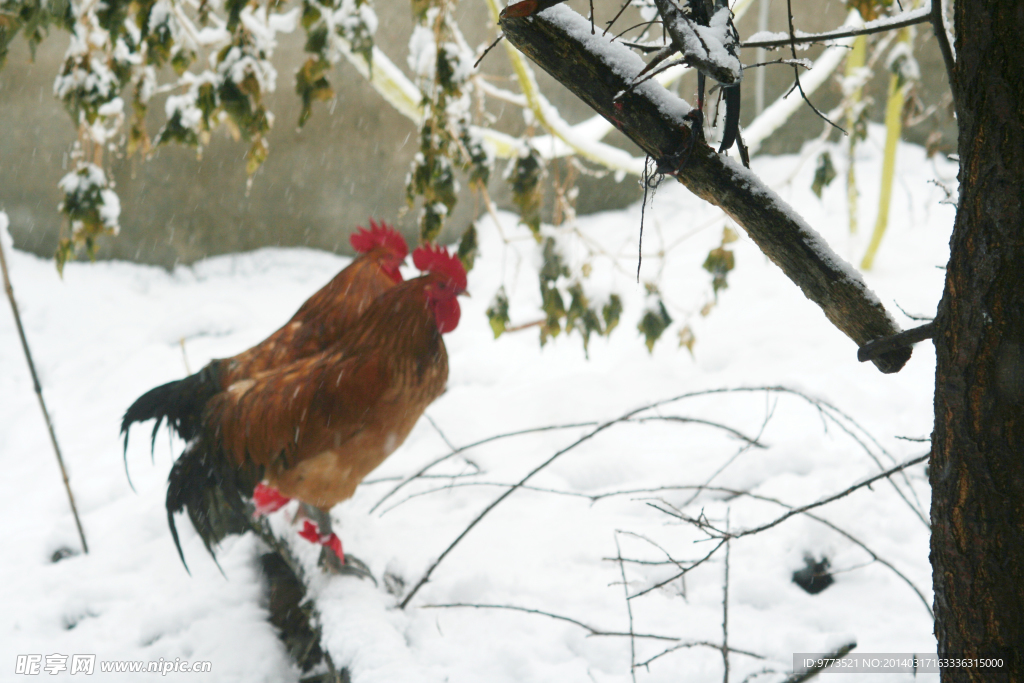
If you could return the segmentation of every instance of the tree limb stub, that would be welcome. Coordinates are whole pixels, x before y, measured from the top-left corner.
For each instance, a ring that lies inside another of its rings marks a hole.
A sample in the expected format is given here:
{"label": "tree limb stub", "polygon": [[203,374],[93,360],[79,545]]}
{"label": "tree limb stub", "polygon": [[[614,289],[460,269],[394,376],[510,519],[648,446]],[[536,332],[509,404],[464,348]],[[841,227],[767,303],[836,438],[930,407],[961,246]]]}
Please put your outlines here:
{"label": "tree limb stub", "polygon": [[[529,17],[503,17],[498,21],[509,42],[614,125],[663,166],[673,166],[673,175],[697,196],[723,209],[813,302],[819,304],[829,321],[860,346],[878,338],[899,334],[900,329],[858,273],[828,247],[822,238],[754,174],[700,142],[693,143],[688,123],[683,117],[689,107],[652,81],[630,90],[629,85],[645,64],[626,47],[590,33],[590,22],[561,4]],[[883,373],[898,372],[910,357],[911,349],[903,346],[871,359]]]}

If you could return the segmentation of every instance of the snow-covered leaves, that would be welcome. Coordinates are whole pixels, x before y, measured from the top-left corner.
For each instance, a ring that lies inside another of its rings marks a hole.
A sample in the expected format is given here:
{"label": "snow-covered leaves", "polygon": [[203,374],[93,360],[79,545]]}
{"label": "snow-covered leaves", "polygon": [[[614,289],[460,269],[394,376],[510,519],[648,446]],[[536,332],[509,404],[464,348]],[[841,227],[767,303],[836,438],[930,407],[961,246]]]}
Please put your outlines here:
{"label": "snow-covered leaves", "polygon": [[[0,65],[11,37],[22,30],[33,47],[42,40],[48,27],[57,25],[72,33],[69,46],[53,87],[54,96],[62,101],[78,131],[73,170],[59,183],[65,196],[60,209],[69,217],[70,231],[60,239],[58,267],[83,248],[92,255],[97,235],[117,232],[119,203],[105,167],[110,154],[148,152],[154,146],[173,142],[201,149],[219,126],[249,145],[245,164],[251,179],[269,153],[267,135],[273,124],[273,115],[264,105],[264,96],[276,88],[277,72],[272,63],[277,33],[294,31],[302,14],[304,28],[314,33],[326,24],[335,36],[358,46],[370,59],[376,19],[366,0],[339,0],[338,5],[311,3],[289,9],[281,1],[262,5],[250,0],[100,0],[54,0],[47,2],[4,0],[0,6]],[[323,39],[323,49],[313,67],[299,70],[297,88],[304,99],[306,119],[311,102],[331,94],[323,78],[327,65],[338,58]],[[162,105],[167,119],[151,140],[145,121],[153,97],[167,96]]]}
{"label": "snow-covered leaves", "polygon": [[71,235],[60,238],[57,254],[57,267],[62,271],[64,263],[73,256],[77,245],[83,245],[91,256],[95,251],[97,236],[117,234],[119,229],[120,203],[117,195],[112,188],[112,183],[101,168],[92,163],[80,162],[76,170],[65,175],[58,184],[64,198],[60,205],[61,212],[68,216],[71,224]]}
{"label": "snow-covered leaves", "polygon": [[339,59],[344,49],[359,55],[364,59],[368,67],[372,69],[374,41],[378,20],[369,0],[304,0],[301,15],[301,23],[308,36],[304,50],[312,55],[296,73],[296,91],[304,103],[298,126],[303,126],[311,114],[311,106],[314,101],[330,99],[335,95],[325,74]]}
{"label": "snow-covered leaves", "polygon": [[474,92],[472,77],[475,55],[462,36],[452,14],[456,3],[427,1],[414,3],[413,10],[417,23],[410,37],[408,64],[421,95],[423,118],[420,128],[420,145],[407,178],[407,199],[410,207],[421,201],[419,223],[421,240],[432,241],[439,235],[445,220],[457,202],[461,186],[455,176],[456,169],[466,172],[472,185],[486,187],[493,165],[492,157],[480,138],[478,130],[471,125],[471,98]]}

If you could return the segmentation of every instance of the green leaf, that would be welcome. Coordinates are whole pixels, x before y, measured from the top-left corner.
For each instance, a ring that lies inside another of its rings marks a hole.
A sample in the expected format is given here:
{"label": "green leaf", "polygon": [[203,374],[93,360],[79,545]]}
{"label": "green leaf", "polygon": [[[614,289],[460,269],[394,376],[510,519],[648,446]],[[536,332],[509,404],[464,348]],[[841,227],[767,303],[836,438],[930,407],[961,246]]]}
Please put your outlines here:
{"label": "green leaf", "polygon": [[621,298],[616,294],[611,294],[609,300],[602,309],[602,314],[605,325],[605,336],[610,335],[611,331],[618,325],[623,308]]}
{"label": "green leaf", "polygon": [[324,74],[329,70],[330,64],[326,59],[310,57],[296,73],[296,82],[295,89],[302,101],[302,108],[298,123],[299,128],[303,127],[312,114],[312,102],[329,100],[334,96],[334,92]]}
{"label": "green leaf", "polygon": [[643,316],[638,326],[639,331],[643,334],[647,348],[652,354],[654,345],[671,323],[672,319],[669,315],[660,297],[656,297],[653,301],[649,302],[648,307]]}
{"label": "green leaf", "polygon": [[695,336],[692,330],[688,325],[679,331],[679,347],[685,347],[693,357],[693,349],[695,342]]}
{"label": "green leaf", "polygon": [[544,241],[543,256],[543,263],[539,275],[542,283],[552,283],[562,276],[569,276],[569,271],[557,249],[556,241],[551,237],[549,237]]}
{"label": "green leaf", "polygon": [[509,322],[509,302],[503,285],[497,292],[489,307],[486,311],[487,316],[496,340],[505,330]]}
{"label": "green leaf", "polygon": [[712,285],[716,298],[719,290],[727,287],[727,274],[735,267],[735,258],[733,252],[723,247],[719,247],[710,251],[702,267],[712,274]]}
{"label": "green leaf", "polygon": [[543,167],[538,154],[532,149],[524,156],[518,157],[512,169],[509,179],[511,185],[513,202],[519,210],[521,222],[529,228],[537,241],[541,242],[540,228],[543,193],[540,181],[543,174]]}
{"label": "green leaf", "polygon": [[467,272],[472,270],[478,250],[477,230],[474,223],[470,223],[468,227],[463,234],[459,244],[457,254],[464,267]]}
{"label": "green leaf", "polygon": [[820,200],[822,194],[823,188],[829,185],[836,177],[836,173],[829,152],[827,151],[821,153],[818,159],[812,184],[812,190]]}
{"label": "green leaf", "polygon": [[548,338],[557,336],[562,332],[561,319],[566,316],[566,312],[561,294],[552,282],[541,282],[542,309],[547,316],[541,325],[541,346],[545,344]]}

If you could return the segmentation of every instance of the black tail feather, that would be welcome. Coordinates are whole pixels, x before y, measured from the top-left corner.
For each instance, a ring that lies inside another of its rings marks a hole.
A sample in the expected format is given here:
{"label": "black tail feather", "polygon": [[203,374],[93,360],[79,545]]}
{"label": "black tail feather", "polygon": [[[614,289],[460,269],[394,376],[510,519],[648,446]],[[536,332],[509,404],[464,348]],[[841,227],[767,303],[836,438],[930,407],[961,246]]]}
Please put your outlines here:
{"label": "black tail feather", "polygon": [[122,421],[121,432],[124,436],[124,449],[127,450],[129,429],[132,424],[152,419],[156,420],[151,437],[151,452],[154,448],[156,435],[163,421],[185,441],[190,441],[201,433],[203,409],[210,398],[220,391],[220,363],[215,360],[198,372],[180,380],[176,380],[154,388],[139,397],[127,410]]}
{"label": "black tail feather", "polygon": [[724,131],[719,153],[731,148],[737,139],[739,129],[741,96],[740,85],[736,84],[728,87],[723,87],[723,93],[726,107],[725,116]]}
{"label": "black tail feather", "polygon": [[246,502],[263,475],[262,468],[248,463],[239,469],[216,447],[212,447],[206,438],[201,437],[190,444],[174,464],[169,477],[166,505],[171,533],[180,557],[185,562],[174,520],[175,513],[185,511],[215,563],[214,547],[229,534],[240,534],[250,529],[252,509]]}

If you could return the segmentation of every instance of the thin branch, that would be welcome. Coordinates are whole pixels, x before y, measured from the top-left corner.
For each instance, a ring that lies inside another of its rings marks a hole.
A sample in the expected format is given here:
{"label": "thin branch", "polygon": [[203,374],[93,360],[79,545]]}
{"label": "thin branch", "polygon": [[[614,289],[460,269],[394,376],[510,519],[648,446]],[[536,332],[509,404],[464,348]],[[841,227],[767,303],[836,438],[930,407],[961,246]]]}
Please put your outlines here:
{"label": "thin branch", "polygon": [[887,478],[909,467],[927,460],[930,456],[930,452],[906,461],[886,471],[863,480],[836,494],[803,506],[792,508],[789,512],[770,522],[735,534],[730,533],[723,536],[723,538],[734,539],[763,532],[776,526],[794,516],[831,503],[845,497],[858,490],[867,487],[881,479]]}
{"label": "thin branch", "polygon": [[734,648],[725,648],[721,645],[712,642],[704,641],[691,641],[680,643],[669,648],[643,662],[637,664],[637,668],[643,667],[646,668],[649,664],[663,656],[682,649],[686,649],[694,647],[707,647],[721,651],[726,650],[731,653],[739,654],[761,660],[768,659],[765,657],[752,652]]}
{"label": "thin branch", "polygon": [[[692,524],[709,535],[710,538],[719,540],[718,544],[701,559],[693,563],[686,569],[632,596],[639,597],[665,585],[687,573],[709,559],[728,541],[763,532],[798,514],[807,514],[809,510],[828,504],[872,483],[925,460],[930,456],[930,452],[903,463],[892,469],[862,481],[832,496],[804,506],[791,508],[787,513],[766,524],[737,533],[723,532],[714,528],[704,519],[696,519],[689,517],[662,501],[670,509],[649,503],[650,507]],[[915,591],[922,600],[931,614],[931,609],[921,593],[916,587],[890,564],[882,562],[903,578]],[[852,536],[841,532],[853,541]],[[832,525],[822,520],[817,520],[830,526]],[[873,552],[872,557],[878,557]]]}
{"label": "thin branch", "polygon": [[454,452],[458,450],[457,447],[452,444],[445,434],[429,414],[424,413],[424,416],[430,424],[435,430],[447,446]]}
{"label": "thin branch", "polygon": [[434,604],[422,605],[424,609],[457,608],[495,609],[515,611],[543,616],[573,624],[582,628],[588,632],[590,636],[599,637],[625,637],[631,635],[636,638],[650,639],[668,641],[679,641],[678,637],[655,634],[642,634],[625,632],[609,631],[596,628],[573,618],[541,610],[511,605],[464,603],[447,603],[445,604]]}
{"label": "thin branch", "polygon": [[728,539],[723,537],[716,546],[701,558],[691,563],[690,566],[671,577],[647,588],[629,597],[629,599],[638,598],[666,585],[679,578],[701,565],[709,559],[725,544]]}
{"label": "thin branch", "polygon": [[88,554],[88,547],[70,484],[68,475],[58,443],[53,424],[45,402],[41,387],[22,323],[18,306],[15,298],[2,243],[0,243],[0,268],[3,276],[4,286],[13,314],[23,350],[30,372],[33,383],[33,387],[42,411],[67,494],[84,553]]}
{"label": "thin branch", "polygon": [[[924,594],[907,576],[894,565],[883,557],[869,548],[861,541],[855,537],[850,532],[831,522],[810,512],[804,512],[803,514],[835,531],[869,555],[871,559],[887,567],[918,596],[930,616],[933,616],[932,608]],[[731,488],[727,488],[720,486],[662,486],[658,490],[668,490],[673,489],[686,490],[692,488],[709,490],[734,496],[743,496],[793,510],[794,506],[782,502],[777,499]],[[635,564],[673,564],[680,566],[679,561],[669,556],[667,561],[645,560],[624,558],[623,562],[629,562]],[[632,490],[632,492],[619,492],[605,496],[630,495],[638,493],[651,493],[640,490]],[[638,537],[649,543],[659,550],[668,554],[664,549],[648,539],[634,533]],[[601,559],[610,560],[615,559],[606,557]]]}
{"label": "thin branch", "polygon": [[[718,428],[746,442],[737,454],[744,452],[751,447],[766,448],[757,440],[760,436],[752,438],[726,425],[708,420],[675,416],[652,416],[622,420],[621,423],[640,423],[657,421],[699,424]],[[417,492],[409,495],[381,511],[382,516],[414,498],[458,487],[470,485],[495,486],[512,486],[511,484],[476,482],[471,482],[464,484],[449,484],[444,486]],[[379,501],[370,512],[372,512],[400,487],[416,478],[450,478],[466,476],[473,476],[473,474],[461,475],[428,475],[424,473],[429,467],[466,449],[462,448],[436,460],[418,473],[412,477],[403,480],[401,485]],[[527,486],[522,488],[529,490],[562,493],[548,489]],[[592,426],[599,423],[593,422],[570,426]],[[598,498],[582,494],[575,494],[581,497],[586,497],[596,501]]]}
{"label": "thin branch", "polygon": [[833,31],[809,35],[792,36],[784,39],[742,42],[740,47],[747,48],[775,49],[798,44],[808,44],[891,31],[917,24],[927,22],[931,19],[928,14],[918,10],[906,13],[907,16],[900,16],[892,17],[893,21],[884,23],[872,23],[872,25],[854,29],[838,29]]}
{"label": "thin branch", "polygon": [[[566,447],[559,450],[532,470],[480,512],[430,566],[420,580],[400,603],[400,607],[404,609],[412,598],[427,581],[442,561],[469,533],[487,514],[538,473],[564,454],[618,423],[628,421],[643,412],[690,398],[728,393],[741,393],[759,391],[774,391],[801,396],[813,404],[813,400],[797,391],[783,387],[743,387],[732,389],[715,389],[690,392],[642,406],[627,412],[615,419],[604,422],[582,436]],[[863,486],[891,475],[927,457],[926,455],[866,480],[857,486]],[[831,499],[791,512],[787,517],[831,501]],[[697,566],[715,552],[717,548],[689,568]],[[525,430],[516,433],[527,433],[531,431],[545,431],[552,428],[540,428],[532,430]],[[497,439],[507,434],[479,441],[477,444]],[[393,489],[392,493],[417,475],[414,476]],[[656,586],[632,597],[636,597],[661,586]],[[843,497],[854,489],[851,489],[833,498]],[[453,453],[439,458],[437,462],[455,454]],[[433,464],[429,464],[419,472],[425,472]],[[784,519],[779,519],[767,527],[780,523]],[[375,508],[383,501],[379,501]]]}
{"label": "thin branch", "polygon": [[407,477],[380,499],[369,511],[370,514],[399,490],[414,480],[423,476],[428,470],[452,457],[472,448],[494,441],[506,438],[528,434],[582,427],[595,426],[597,422],[591,421],[562,425],[553,425],[542,427],[532,428],[496,435],[479,440],[457,449],[432,461],[411,476]]}
{"label": "thin branch", "polygon": [[[879,556],[862,542],[847,532],[827,520],[809,512],[804,512],[807,516],[827,526],[846,538],[869,554],[873,560],[885,566],[893,572],[911,588],[921,601],[928,613],[930,617],[934,619],[934,614],[931,606],[922,591],[905,575],[893,565],[883,558]],[[780,502],[779,505],[785,505]]]}
{"label": "thin branch", "polygon": [[809,60],[805,58],[795,59],[781,59],[747,65],[741,67],[745,70],[778,64],[804,68],[809,70],[813,67],[813,63]]}
{"label": "thin branch", "polygon": [[617,555],[627,611],[629,624],[630,650],[630,672],[633,683],[636,683],[636,658],[635,635],[633,624],[633,616],[631,604],[629,597],[629,589],[627,581],[617,532],[615,533],[615,542]]}
{"label": "thin branch", "polygon": [[[723,677],[723,683],[729,683],[729,675],[730,671],[729,667],[728,638],[728,611],[730,547],[729,541],[727,539],[725,547],[723,593],[722,607],[723,615],[722,631],[723,633],[722,646],[722,653],[724,670]],[[727,508],[726,517],[726,531],[728,534],[729,528],[729,511]]]}
{"label": "thin branch", "polygon": [[499,33],[498,37],[483,51],[477,61],[473,65],[474,70],[480,65],[482,61],[491,50],[498,45],[498,44],[504,37],[504,33]]}
{"label": "thin branch", "polygon": [[400,608],[404,609],[412,598],[429,579],[433,572],[444,559],[473,528],[493,509],[512,494],[516,490],[521,487],[531,478],[563,454],[582,444],[613,425],[619,422],[647,409],[647,406],[631,411],[620,418],[603,423],[566,447],[558,451],[531,471],[516,484],[511,487],[483,510],[459,535],[441,554],[428,569],[420,580],[400,604]]}
{"label": "thin branch", "polygon": [[[797,66],[794,66],[795,85],[804,100],[808,105],[820,118],[828,123],[845,135],[847,134],[845,130],[833,122],[815,107],[804,91],[800,81],[799,70]],[[795,32],[793,24],[793,15],[791,5],[792,0],[787,0],[787,13],[789,25],[789,44],[793,61],[797,61],[796,50],[796,43]]]}

